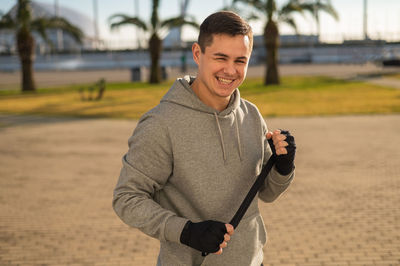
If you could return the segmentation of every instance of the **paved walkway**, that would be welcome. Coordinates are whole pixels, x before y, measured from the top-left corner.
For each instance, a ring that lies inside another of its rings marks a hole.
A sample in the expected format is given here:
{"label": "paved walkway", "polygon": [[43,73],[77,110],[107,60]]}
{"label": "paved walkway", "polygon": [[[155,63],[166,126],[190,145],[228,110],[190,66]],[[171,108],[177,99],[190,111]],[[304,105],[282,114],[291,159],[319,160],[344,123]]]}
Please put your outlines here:
{"label": "paved walkway", "polygon": [[383,86],[385,87],[389,87],[397,89],[400,89],[400,80],[399,78],[381,77],[376,77],[378,78],[365,79],[363,80],[370,83]]}
{"label": "paved walkway", "polygon": [[[159,247],[158,242],[123,224],[112,211],[111,205],[112,193],[121,165],[121,158],[127,148],[127,140],[136,124],[130,120],[79,119],[68,119],[10,116],[0,116],[0,265],[123,265],[154,266]],[[356,116],[301,118],[275,118],[266,120],[271,128],[289,128],[297,138],[298,147],[296,180],[285,194],[272,204],[259,203],[265,221],[269,237],[265,250],[264,265],[400,265],[400,115],[380,116]]]}

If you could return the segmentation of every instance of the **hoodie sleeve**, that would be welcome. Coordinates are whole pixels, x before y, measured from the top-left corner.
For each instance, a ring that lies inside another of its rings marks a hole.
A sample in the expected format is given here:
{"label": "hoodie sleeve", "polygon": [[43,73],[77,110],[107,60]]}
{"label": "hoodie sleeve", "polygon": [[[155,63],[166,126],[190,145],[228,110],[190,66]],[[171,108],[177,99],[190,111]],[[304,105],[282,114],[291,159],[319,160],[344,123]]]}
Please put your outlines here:
{"label": "hoodie sleeve", "polygon": [[[294,177],[294,170],[287,175],[280,175],[274,166],[264,182],[264,184],[259,191],[259,198],[266,202],[271,202],[278,198],[288,187],[292,181]],[[265,165],[272,154],[272,152],[267,139],[264,137],[264,158],[263,165]],[[264,120],[262,118],[262,124],[263,132],[264,136],[265,136],[268,131],[267,127]]]}
{"label": "hoodie sleeve", "polygon": [[146,234],[162,241],[168,241],[179,242],[181,232],[188,219],[179,217],[173,212],[162,208],[154,199],[155,192],[162,189],[167,181],[172,172],[172,151],[167,129],[162,124],[155,116],[147,114],[139,122],[133,134],[128,141],[129,145],[129,150],[123,157],[122,161],[123,165],[120,174],[118,182],[114,191],[113,204],[113,208],[122,221],[131,226],[137,228]]}

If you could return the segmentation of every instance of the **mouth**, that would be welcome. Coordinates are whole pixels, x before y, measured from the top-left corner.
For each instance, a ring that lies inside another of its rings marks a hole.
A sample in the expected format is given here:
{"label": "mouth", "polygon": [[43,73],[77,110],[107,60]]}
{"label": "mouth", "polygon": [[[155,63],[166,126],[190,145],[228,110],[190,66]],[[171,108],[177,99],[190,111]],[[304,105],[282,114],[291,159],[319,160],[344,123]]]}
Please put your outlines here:
{"label": "mouth", "polygon": [[219,77],[216,77],[217,80],[224,85],[229,85],[234,82],[235,79],[231,79]]}

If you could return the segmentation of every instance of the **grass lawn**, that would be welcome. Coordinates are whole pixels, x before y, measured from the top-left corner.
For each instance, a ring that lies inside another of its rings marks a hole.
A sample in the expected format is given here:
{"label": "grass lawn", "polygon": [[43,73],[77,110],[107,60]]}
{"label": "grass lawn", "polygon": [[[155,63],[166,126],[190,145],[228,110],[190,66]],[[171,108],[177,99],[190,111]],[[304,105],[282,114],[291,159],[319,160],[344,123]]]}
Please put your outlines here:
{"label": "grass lawn", "polygon": [[392,78],[400,79],[400,74],[398,73],[399,74],[395,74],[387,75],[387,77]]}
{"label": "grass lawn", "polygon": [[[377,114],[400,113],[400,90],[383,87],[362,82],[345,81],[324,77],[283,77],[281,86],[262,86],[262,79],[247,79],[240,89],[242,97],[256,104],[263,116],[304,116],[358,114]],[[0,113],[21,114],[31,114],[57,116],[92,117],[123,118],[138,118],[148,110],[157,105],[172,83],[168,82],[157,85],[151,85],[144,83],[109,83],[102,100],[98,101],[83,101],[78,89],[83,86],[66,87],[54,89],[41,89],[36,93],[23,94],[13,91],[0,91]]]}

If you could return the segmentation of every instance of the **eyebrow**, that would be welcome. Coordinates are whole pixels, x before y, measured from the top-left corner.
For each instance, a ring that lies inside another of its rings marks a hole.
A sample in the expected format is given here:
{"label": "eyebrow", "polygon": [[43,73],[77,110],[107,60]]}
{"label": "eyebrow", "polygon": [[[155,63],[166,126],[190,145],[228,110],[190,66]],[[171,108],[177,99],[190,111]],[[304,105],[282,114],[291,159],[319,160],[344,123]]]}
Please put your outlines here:
{"label": "eyebrow", "polygon": [[[224,57],[225,58],[229,58],[229,56],[223,53],[217,52],[218,53],[214,53],[214,56]],[[245,60],[249,59],[245,56],[239,56],[241,57],[237,57],[236,60]]]}

